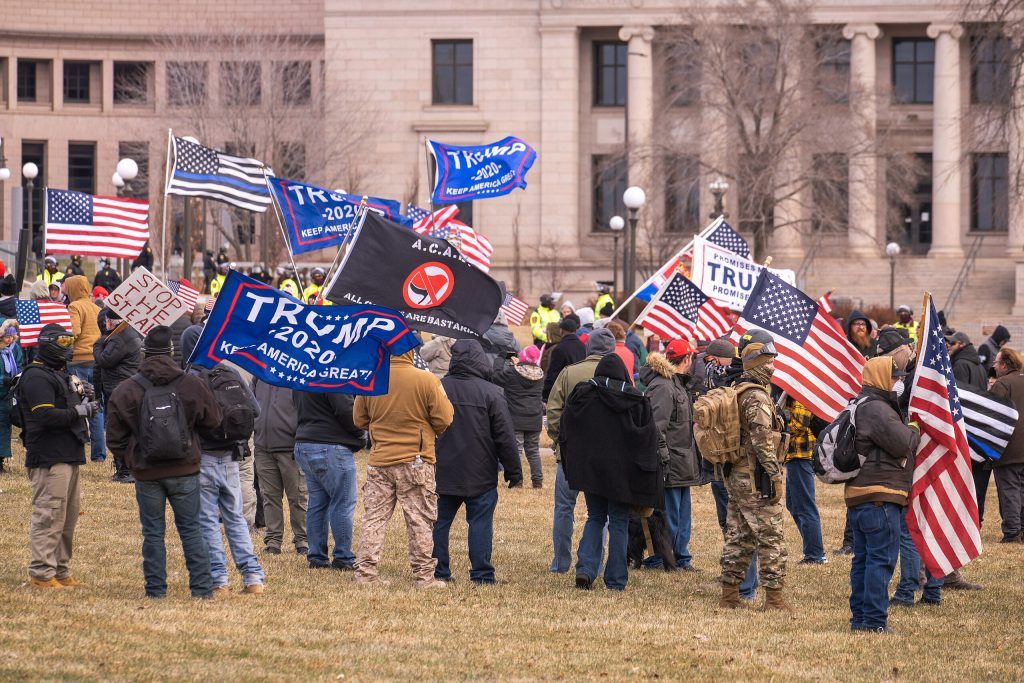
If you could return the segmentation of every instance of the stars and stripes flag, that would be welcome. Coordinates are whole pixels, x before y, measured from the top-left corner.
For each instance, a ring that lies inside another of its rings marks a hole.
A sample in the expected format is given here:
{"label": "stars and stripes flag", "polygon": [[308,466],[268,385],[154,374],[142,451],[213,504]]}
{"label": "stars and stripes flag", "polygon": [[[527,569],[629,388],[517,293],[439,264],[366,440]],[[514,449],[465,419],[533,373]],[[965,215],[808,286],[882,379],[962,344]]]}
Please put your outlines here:
{"label": "stars and stripes flag", "polygon": [[446,205],[432,213],[411,203],[407,205],[407,211],[406,215],[413,221],[412,229],[419,231],[427,229],[433,224],[435,227],[444,225],[458,214],[459,210],[458,206],[454,204]]}
{"label": "stars and stripes flag", "polygon": [[487,238],[472,228],[454,218],[458,211],[457,205],[448,205],[434,212],[433,223],[430,218],[431,214],[410,204],[407,214],[415,220],[412,230],[417,233],[446,240],[454,246],[469,262],[485,272],[489,272],[493,247]]}
{"label": "stars and stripes flag", "polygon": [[47,188],[45,192],[45,249],[47,253],[113,257],[133,259],[139,255],[150,236],[148,222],[149,202],[141,199],[95,195],[74,191]]}
{"label": "stars and stripes flag", "polygon": [[256,159],[232,155],[177,137],[172,137],[174,162],[166,193],[178,195],[206,197],[255,212],[265,212],[271,203],[270,193],[267,187],[263,169],[270,175],[274,175],[272,170]]}
{"label": "stars and stripes flag", "polygon": [[638,317],[636,322],[666,341],[678,338],[712,340],[727,334],[732,327],[730,312],[717,304],[681,273],[677,272],[666,284]]}
{"label": "stars and stripes flag", "polygon": [[186,305],[189,311],[193,311],[200,295],[200,292],[191,287],[186,281],[173,279],[167,281],[167,285]]}
{"label": "stars and stripes flag", "polygon": [[987,391],[981,392],[962,387],[958,387],[961,408],[964,416],[965,431],[972,460],[979,462],[991,462],[999,459],[1007,446],[1016,425],[1019,415],[1012,401],[994,395]]}
{"label": "stars and stripes flag", "polygon": [[823,310],[827,313],[831,313],[833,308],[830,300],[831,290],[822,295],[818,301]]}
{"label": "stars and stripes flag", "polygon": [[933,576],[946,576],[982,553],[978,509],[963,411],[944,337],[930,294],[926,294],[923,319],[918,332],[918,359],[909,401],[910,420],[918,422],[921,432],[921,439],[917,450],[907,520],[908,529],[925,564]]}
{"label": "stars and stripes flag", "polygon": [[61,325],[71,333],[72,326],[69,310],[61,303],[29,300],[16,300],[16,316],[20,329],[20,341],[22,348],[37,345],[39,334],[45,325],[53,323]]}
{"label": "stars and stripes flag", "polygon": [[510,293],[506,293],[500,309],[510,324],[518,326],[522,324],[529,310],[529,305],[521,299]]}
{"label": "stars and stripes flag", "polygon": [[861,389],[861,373],[865,360],[847,339],[838,323],[813,299],[763,268],[733,332],[734,342],[749,329],[760,328],[773,334],[778,355],[772,382],[824,420],[831,422]]}
{"label": "stars and stripes flag", "polygon": [[746,240],[726,222],[722,220],[704,237],[708,242],[729,250],[736,254],[745,258],[750,258],[750,247]]}

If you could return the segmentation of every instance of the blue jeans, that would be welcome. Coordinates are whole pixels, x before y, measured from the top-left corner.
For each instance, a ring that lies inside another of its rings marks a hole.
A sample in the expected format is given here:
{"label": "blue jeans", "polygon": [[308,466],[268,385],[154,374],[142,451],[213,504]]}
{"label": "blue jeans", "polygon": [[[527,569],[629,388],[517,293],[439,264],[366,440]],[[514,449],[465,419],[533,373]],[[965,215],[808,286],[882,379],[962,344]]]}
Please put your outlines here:
{"label": "blue jeans", "polygon": [[202,529],[210,557],[211,572],[214,588],[228,585],[226,561],[220,526],[222,522],[235,565],[241,574],[245,585],[263,584],[265,579],[263,570],[254,552],[248,526],[243,514],[238,463],[229,456],[219,456],[203,453],[201,458],[200,481]]}
{"label": "blue jeans", "polygon": [[873,629],[886,627],[889,603],[888,586],[893,575],[899,551],[901,521],[904,516],[904,507],[891,503],[865,503],[849,509],[849,518],[853,533],[853,556],[851,564],[851,594],[850,598],[851,618],[851,628]]}
{"label": "blue jeans", "polygon": [[146,595],[150,597],[165,597],[167,589],[166,576],[165,519],[166,504],[170,503],[174,516],[174,522],[180,538],[188,571],[191,594],[195,597],[206,597],[210,595],[213,587],[208,550],[203,535],[200,520],[200,491],[198,474],[152,481],[135,481],[135,487],[143,538],[142,553]]}
{"label": "blue jeans", "polygon": [[670,536],[672,540],[676,563],[681,567],[689,566],[693,560],[688,548],[692,530],[691,503],[690,487],[674,487],[665,489],[665,514]]}
{"label": "blue jeans", "polygon": [[728,499],[728,494],[723,481],[717,480],[711,481],[711,489],[715,501],[718,523],[724,534],[726,523]]}
{"label": "blue jeans", "polygon": [[749,600],[753,600],[755,596],[758,583],[757,553],[755,549],[753,554],[744,579],[741,583],[739,588],[740,596],[744,599]]}
{"label": "blue jeans", "polygon": [[552,537],[553,541],[554,557],[550,567],[551,572],[565,573],[569,570],[572,559],[571,551],[573,531],[574,510],[580,492],[569,488],[561,463],[556,463],[556,474],[554,490],[554,505]]}
{"label": "blue jeans", "polygon": [[312,563],[328,563],[328,527],[334,539],[333,559],[335,563],[350,566],[355,564],[355,555],[352,550],[353,518],[357,500],[357,474],[352,450],[340,445],[305,442],[296,442],[295,447],[295,459],[305,477],[308,493],[306,528],[308,547],[307,559]]}
{"label": "blue jeans", "polygon": [[814,475],[811,460],[796,459],[786,462],[787,475],[786,480],[786,506],[794,520],[803,541],[803,560],[823,560],[825,556],[823,544],[821,521],[815,497],[815,486]]}
{"label": "blue jeans", "polygon": [[585,492],[584,496],[587,507],[588,517],[578,549],[578,559],[575,572],[594,580],[599,572],[603,553],[604,530],[606,523],[608,527],[608,555],[604,570],[604,581],[606,588],[622,590],[626,587],[628,576],[628,539],[629,505],[609,500],[601,496]]}
{"label": "blue jeans", "polygon": [[451,578],[449,547],[450,528],[460,507],[465,503],[468,528],[468,549],[471,566],[470,580],[479,583],[495,583],[494,567],[491,563],[493,532],[493,518],[498,500],[497,488],[474,497],[464,497],[439,494],[437,505],[437,519],[433,527],[433,556],[437,561],[434,577],[444,581]]}
{"label": "blue jeans", "polygon": [[[921,558],[914,544],[906,522],[906,514],[901,519],[899,547],[900,573],[900,579],[892,599],[894,601],[913,604],[915,600],[915,593],[919,588],[919,574],[921,566]],[[941,599],[941,588],[944,583],[944,578],[935,578],[925,569],[927,579],[923,593],[923,600],[932,603],[939,603]]]}
{"label": "blue jeans", "polygon": [[[106,447],[104,425],[104,413],[102,407],[89,420],[89,426],[91,438],[91,446],[90,457],[92,461],[101,462],[106,459]],[[77,377],[81,380],[93,384],[94,368],[92,363],[70,363],[67,367],[68,373]]]}

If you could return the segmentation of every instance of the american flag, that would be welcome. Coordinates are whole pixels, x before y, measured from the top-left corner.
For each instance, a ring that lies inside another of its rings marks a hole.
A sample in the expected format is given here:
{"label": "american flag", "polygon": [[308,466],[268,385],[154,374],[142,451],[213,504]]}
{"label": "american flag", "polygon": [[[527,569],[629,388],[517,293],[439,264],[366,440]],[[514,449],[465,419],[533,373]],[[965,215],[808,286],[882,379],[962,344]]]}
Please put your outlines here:
{"label": "american flag", "polygon": [[424,210],[410,205],[407,215],[411,217],[418,216],[412,228],[417,233],[446,240],[453,244],[469,262],[485,272],[489,271],[493,247],[487,238],[470,227],[454,218],[458,211],[457,205],[449,205],[434,212],[433,226],[431,223],[430,214]]}
{"label": "american flag", "polygon": [[186,305],[189,311],[193,311],[201,293],[193,288],[183,280],[168,280],[167,285]]}
{"label": "american flag", "polygon": [[920,424],[921,438],[916,455],[907,524],[915,544],[932,576],[945,576],[980,555],[982,550],[977,503],[963,413],[943,332],[930,295],[926,295],[925,313],[918,335],[918,359],[909,402],[910,419]]}
{"label": "american flag", "polygon": [[[231,155],[178,137],[173,137],[174,163],[171,177],[166,192],[170,194],[206,197],[256,212],[265,212],[272,202],[263,171],[265,164],[255,159]],[[268,175],[273,175],[273,170],[266,166]]]}
{"label": "american flag", "polygon": [[50,253],[131,258],[138,256],[149,238],[148,214],[150,202],[139,199],[94,195],[68,190],[46,189],[45,239],[45,252]]}
{"label": "american flag", "polygon": [[430,227],[432,223],[436,227],[442,227],[449,221],[455,218],[459,211],[458,206],[454,204],[444,206],[433,213],[433,220],[431,220],[431,213],[424,209],[410,203],[407,206],[407,216],[414,221],[412,229],[418,231],[422,231]]}
{"label": "american flag", "polygon": [[710,340],[718,338],[728,333],[732,327],[729,311],[719,306],[683,275],[677,272],[635,321],[664,340],[669,340],[681,338]]}
{"label": "american flag", "polygon": [[[683,261],[693,259],[693,241],[691,240],[662,266],[643,284],[636,290],[630,298],[635,298],[649,302],[671,277],[676,272],[685,267]],[[717,245],[748,258],[749,248],[745,240],[726,223],[723,218],[719,217],[701,231],[698,236],[710,240],[712,235],[718,234],[712,242]]]}
{"label": "american flag", "polygon": [[750,258],[750,250],[748,242],[726,222],[722,219],[715,228],[708,233],[705,238],[708,242],[729,250],[745,258]]}
{"label": "american flag", "polygon": [[216,302],[216,297],[212,296],[209,296],[206,301],[204,305],[204,312],[209,313],[211,312]]}
{"label": "american flag", "polygon": [[522,325],[527,313],[529,312],[529,306],[526,302],[510,293],[506,293],[503,303],[500,309],[510,323],[515,326]]}
{"label": "american flag", "polygon": [[73,330],[70,315],[67,308],[60,303],[28,300],[16,300],[16,315],[20,328],[20,341],[22,348],[37,345],[40,331],[48,324],[54,323],[62,325],[69,333]]}
{"label": "american flag", "polygon": [[819,417],[831,422],[860,390],[864,358],[847,339],[837,321],[824,311],[820,304],[763,268],[733,332],[735,340],[749,329],[760,328],[773,334],[778,355],[772,381]]}
{"label": "american flag", "polygon": [[830,300],[831,290],[822,295],[819,300],[819,303],[823,309],[827,313],[831,313],[832,309],[832,305]]}

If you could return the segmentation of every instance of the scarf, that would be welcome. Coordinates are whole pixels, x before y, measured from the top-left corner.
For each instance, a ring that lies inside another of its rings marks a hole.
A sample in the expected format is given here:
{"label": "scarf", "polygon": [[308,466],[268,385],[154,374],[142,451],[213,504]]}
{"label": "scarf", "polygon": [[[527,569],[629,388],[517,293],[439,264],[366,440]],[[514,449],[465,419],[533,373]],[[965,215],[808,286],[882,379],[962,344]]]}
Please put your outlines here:
{"label": "scarf", "polygon": [[774,370],[769,368],[764,364],[752,368],[744,370],[743,375],[748,378],[757,383],[766,386],[770,384]]}
{"label": "scarf", "polygon": [[13,348],[9,346],[0,351],[0,356],[3,360],[5,374],[10,377],[17,375],[18,370]]}

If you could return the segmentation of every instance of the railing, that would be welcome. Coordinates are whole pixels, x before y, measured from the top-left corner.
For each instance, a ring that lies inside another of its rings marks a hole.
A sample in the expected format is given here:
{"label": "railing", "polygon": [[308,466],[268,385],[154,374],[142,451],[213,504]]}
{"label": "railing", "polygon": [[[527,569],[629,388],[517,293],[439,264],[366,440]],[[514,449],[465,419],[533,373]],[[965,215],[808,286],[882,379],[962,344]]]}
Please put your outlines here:
{"label": "railing", "polygon": [[952,288],[942,309],[948,320],[951,316],[956,303],[967,283],[967,280],[974,266],[981,248],[984,239],[986,235],[980,234],[975,236],[972,242]]}

